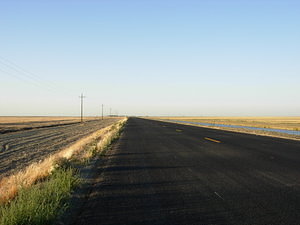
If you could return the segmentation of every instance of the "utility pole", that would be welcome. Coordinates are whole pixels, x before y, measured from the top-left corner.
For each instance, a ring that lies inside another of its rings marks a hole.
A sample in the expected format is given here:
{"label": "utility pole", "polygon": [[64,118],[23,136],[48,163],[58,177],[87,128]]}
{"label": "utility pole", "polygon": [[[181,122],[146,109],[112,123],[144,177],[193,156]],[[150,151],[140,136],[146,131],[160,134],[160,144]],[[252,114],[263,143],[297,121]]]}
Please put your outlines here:
{"label": "utility pole", "polygon": [[102,103],[102,121],[103,119],[103,109],[104,105]]}
{"label": "utility pole", "polygon": [[81,96],[78,97],[81,99],[81,122],[83,122],[83,99],[86,97],[82,95],[84,94],[82,92]]}

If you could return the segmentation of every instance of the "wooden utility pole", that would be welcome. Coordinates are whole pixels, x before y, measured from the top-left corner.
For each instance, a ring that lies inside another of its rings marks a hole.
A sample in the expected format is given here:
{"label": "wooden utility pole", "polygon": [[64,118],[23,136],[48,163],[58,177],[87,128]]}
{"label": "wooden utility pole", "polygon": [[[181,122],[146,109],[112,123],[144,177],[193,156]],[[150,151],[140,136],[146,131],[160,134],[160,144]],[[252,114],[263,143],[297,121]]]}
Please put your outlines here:
{"label": "wooden utility pole", "polygon": [[81,122],[83,122],[83,99],[86,97],[82,95],[84,94],[82,92],[81,96],[78,97],[81,99]]}
{"label": "wooden utility pole", "polygon": [[102,103],[102,121],[103,119],[103,109],[104,105]]}

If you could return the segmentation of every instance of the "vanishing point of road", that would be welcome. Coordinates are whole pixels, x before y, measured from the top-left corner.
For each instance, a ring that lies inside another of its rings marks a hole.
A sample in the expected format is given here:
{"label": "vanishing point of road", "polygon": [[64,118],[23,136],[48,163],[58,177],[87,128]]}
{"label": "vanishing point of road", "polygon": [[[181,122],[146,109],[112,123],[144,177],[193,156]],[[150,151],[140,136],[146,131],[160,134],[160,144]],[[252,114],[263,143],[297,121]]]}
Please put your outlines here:
{"label": "vanishing point of road", "polygon": [[112,224],[184,225],[213,225],[217,224],[230,225],[275,225],[280,224],[285,225],[300,224],[300,142],[296,141],[231,132],[136,118],[129,118],[123,134],[112,150],[98,162],[96,172],[91,184],[88,195],[83,197],[81,208],[73,219],[73,224]]}

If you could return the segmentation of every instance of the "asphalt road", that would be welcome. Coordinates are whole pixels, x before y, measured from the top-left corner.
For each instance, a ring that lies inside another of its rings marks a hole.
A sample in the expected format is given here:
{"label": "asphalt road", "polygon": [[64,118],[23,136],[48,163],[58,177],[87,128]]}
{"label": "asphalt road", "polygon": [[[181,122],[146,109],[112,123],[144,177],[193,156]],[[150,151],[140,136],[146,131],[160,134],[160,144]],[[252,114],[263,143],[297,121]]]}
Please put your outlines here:
{"label": "asphalt road", "polygon": [[222,224],[251,225],[285,225],[300,224],[300,142],[296,141],[217,130],[135,118],[130,118],[120,139],[116,145],[98,165],[96,174],[90,185],[89,194],[83,198],[78,214],[72,218],[74,224],[144,224],[155,225],[159,224],[202,225]]}
{"label": "asphalt road", "polygon": [[118,119],[106,119],[104,120],[95,120],[87,121],[84,123],[73,123],[49,127],[37,128],[33,128],[29,130],[24,130],[2,134],[0,134],[0,178],[11,174],[16,171],[20,170],[32,163],[43,159],[51,154],[60,150],[100,129],[114,123]]}

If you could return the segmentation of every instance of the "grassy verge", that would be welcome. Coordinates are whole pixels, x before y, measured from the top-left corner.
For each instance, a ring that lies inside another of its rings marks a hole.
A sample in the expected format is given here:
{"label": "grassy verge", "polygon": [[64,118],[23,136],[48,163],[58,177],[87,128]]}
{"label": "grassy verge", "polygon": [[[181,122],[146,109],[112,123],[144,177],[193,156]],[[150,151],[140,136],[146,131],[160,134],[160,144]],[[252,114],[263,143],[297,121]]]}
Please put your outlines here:
{"label": "grassy verge", "polygon": [[122,120],[116,124],[104,129],[101,135],[94,139],[90,144],[86,146],[71,157],[61,157],[52,161],[52,168],[50,175],[44,176],[33,184],[29,186],[23,185],[25,186],[18,187],[18,192],[13,198],[0,205],[0,225],[29,225],[33,224],[42,225],[52,224],[56,217],[62,213],[67,207],[67,201],[69,198],[74,187],[80,183],[79,173],[77,168],[84,165],[87,160],[96,155],[103,154],[114,141],[118,139],[127,120]]}
{"label": "grassy verge", "polygon": [[65,210],[66,204],[65,206],[66,201],[71,194],[71,190],[79,183],[79,178],[76,174],[76,171],[72,168],[58,168],[43,182],[37,184],[29,188],[22,188],[14,200],[0,207],[0,225],[22,225],[29,224],[42,225],[51,224],[61,211]]}

